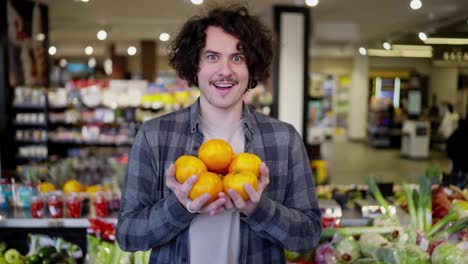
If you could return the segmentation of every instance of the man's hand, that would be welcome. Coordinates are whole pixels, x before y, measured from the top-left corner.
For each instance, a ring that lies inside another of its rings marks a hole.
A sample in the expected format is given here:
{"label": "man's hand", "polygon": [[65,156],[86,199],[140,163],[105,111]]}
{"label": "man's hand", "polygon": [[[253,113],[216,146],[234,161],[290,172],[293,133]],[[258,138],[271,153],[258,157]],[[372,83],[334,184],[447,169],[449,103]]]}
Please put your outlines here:
{"label": "man's hand", "polygon": [[249,196],[249,201],[244,201],[240,195],[236,193],[233,189],[228,189],[228,197],[226,194],[222,193],[219,194],[220,199],[225,197],[226,201],[224,207],[227,209],[237,209],[245,215],[250,216],[257,208],[261,198],[262,194],[266,187],[269,183],[269,171],[265,164],[262,162],[260,166],[260,174],[257,191],[249,184],[245,184],[244,187],[245,190]]}
{"label": "man's hand", "polygon": [[169,189],[173,191],[177,198],[180,204],[187,209],[187,211],[194,213],[208,213],[212,215],[216,214],[224,210],[224,206],[227,200],[225,197],[219,196],[219,198],[213,202],[205,206],[204,205],[210,198],[210,194],[205,194],[192,201],[189,199],[189,194],[193,186],[198,180],[196,175],[193,175],[186,180],[183,184],[179,183],[175,178],[175,168],[174,164],[171,164],[165,173],[166,179],[166,185]]}

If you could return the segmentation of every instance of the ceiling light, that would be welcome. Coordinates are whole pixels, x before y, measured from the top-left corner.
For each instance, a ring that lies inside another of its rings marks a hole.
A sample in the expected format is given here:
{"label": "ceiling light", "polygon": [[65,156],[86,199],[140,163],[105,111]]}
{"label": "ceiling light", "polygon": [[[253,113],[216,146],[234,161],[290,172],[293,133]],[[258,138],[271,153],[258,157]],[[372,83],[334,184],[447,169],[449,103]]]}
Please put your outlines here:
{"label": "ceiling light", "polygon": [[428,45],[399,45],[395,44],[397,45],[392,45],[392,49],[395,50],[404,50],[421,51],[433,51],[432,46]]}
{"label": "ceiling light", "polygon": [[431,58],[432,56],[432,50],[398,50],[392,49],[394,50],[374,49],[368,49],[368,55],[370,56],[385,57],[403,57],[424,58]]}
{"label": "ceiling light", "polygon": [[48,53],[53,56],[54,55],[56,54],[57,50],[55,46],[50,46],[48,50]]}
{"label": "ceiling light", "polygon": [[94,68],[96,66],[96,62],[95,58],[90,58],[88,61],[88,65],[90,68]]}
{"label": "ceiling light", "polygon": [[419,0],[413,0],[410,2],[410,6],[413,10],[417,10],[421,8],[422,6],[422,2]]}
{"label": "ceiling light", "polygon": [[382,46],[383,46],[384,49],[389,50],[392,48],[391,44],[388,42],[384,42]]}
{"label": "ceiling light", "polygon": [[81,1],[87,3],[85,2],[89,2],[89,0],[81,0]]}
{"label": "ceiling light", "polygon": [[427,40],[427,35],[423,32],[419,32],[418,36],[420,40],[425,41]]}
{"label": "ceiling light", "polygon": [[364,56],[367,54],[367,50],[363,47],[360,47],[359,49],[359,53]]}
{"label": "ceiling light", "polygon": [[191,0],[192,3],[196,5],[199,5],[203,3],[203,0]]}
{"label": "ceiling light", "polygon": [[468,45],[468,38],[427,38],[427,40],[423,42],[425,42],[425,44],[433,44],[452,45]]}
{"label": "ceiling light", "polygon": [[45,34],[43,33],[39,33],[36,35],[36,39],[39,41],[44,41],[45,39]]}
{"label": "ceiling light", "polygon": [[104,30],[100,30],[97,34],[97,38],[100,40],[105,40],[107,37],[107,32]]}
{"label": "ceiling light", "polygon": [[320,0],[305,0],[305,4],[311,7],[314,7],[318,5],[319,1]]}
{"label": "ceiling light", "polygon": [[59,62],[60,67],[65,68],[66,67],[68,63],[66,59],[61,59]]}
{"label": "ceiling light", "polygon": [[104,62],[104,71],[105,71],[107,75],[111,75],[112,73],[112,60],[108,58],[108,60],[107,58]]}
{"label": "ceiling light", "polygon": [[89,46],[88,45],[85,49],[85,53],[88,55],[92,55],[93,53],[93,47]]}
{"label": "ceiling light", "polygon": [[136,54],[137,50],[134,46],[130,46],[127,50],[128,55],[132,56]]}
{"label": "ceiling light", "polygon": [[161,33],[159,37],[160,40],[163,41],[168,41],[170,39],[170,35],[167,33]]}

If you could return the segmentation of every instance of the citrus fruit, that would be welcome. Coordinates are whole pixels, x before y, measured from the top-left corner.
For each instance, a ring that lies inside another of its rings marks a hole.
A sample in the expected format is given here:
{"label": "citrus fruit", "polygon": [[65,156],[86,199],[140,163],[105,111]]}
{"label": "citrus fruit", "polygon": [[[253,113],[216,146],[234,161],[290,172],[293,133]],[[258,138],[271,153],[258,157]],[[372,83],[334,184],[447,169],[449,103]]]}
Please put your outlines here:
{"label": "citrus fruit", "polygon": [[228,170],[229,173],[237,171],[249,171],[253,172],[258,178],[260,175],[260,165],[262,161],[261,160],[257,155],[249,153],[241,153],[235,156],[235,157],[230,164]]}
{"label": "citrus fruit", "polygon": [[190,176],[194,175],[198,175],[202,172],[207,171],[207,168],[205,164],[198,158],[194,156],[186,155],[181,155],[175,162],[175,176],[178,182],[182,183],[186,181]]}
{"label": "citrus fruit", "polygon": [[46,192],[54,191],[55,190],[55,186],[52,183],[48,182],[43,182],[39,184],[39,191],[43,193]]}
{"label": "citrus fruit", "polygon": [[199,197],[206,193],[210,194],[210,198],[205,204],[209,203],[217,199],[219,193],[223,191],[223,183],[221,179],[217,174],[210,172],[206,171],[199,174],[198,177],[198,181],[193,185],[192,189],[189,194],[190,200],[194,200]]}
{"label": "citrus fruit", "polygon": [[207,167],[209,171],[221,173],[225,172],[231,162],[234,155],[232,148],[229,143],[224,140],[220,139],[212,139],[203,143],[200,147],[198,152],[198,156],[203,162]]}
{"label": "citrus fruit", "polygon": [[237,193],[246,201],[249,200],[249,194],[245,191],[244,186],[246,184],[250,184],[256,191],[258,188],[258,181],[257,177],[253,172],[249,171],[238,171],[227,174],[223,179],[223,187],[225,192],[227,193],[229,189],[233,189]]}
{"label": "citrus fruit", "polygon": [[77,192],[81,192],[82,188],[81,184],[78,181],[74,180],[69,180],[64,184],[63,189],[64,193],[67,194],[74,192],[79,193]]}

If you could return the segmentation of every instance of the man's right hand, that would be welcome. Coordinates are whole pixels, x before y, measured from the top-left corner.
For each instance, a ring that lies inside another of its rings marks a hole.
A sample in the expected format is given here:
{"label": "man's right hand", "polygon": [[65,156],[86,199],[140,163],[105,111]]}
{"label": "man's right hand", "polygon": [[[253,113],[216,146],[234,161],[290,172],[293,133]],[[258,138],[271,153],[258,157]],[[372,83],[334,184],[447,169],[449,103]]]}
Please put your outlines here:
{"label": "man's right hand", "polygon": [[173,191],[177,198],[180,204],[190,212],[201,213],[209,213],[210,215],[214,215],[224,210],[224,206],[227,201],[227,199],[221,195],[220,195],[218,199],[210,203],[205,206],[204,205],[210,198],[210,194],[205,194],[192,201],[189,199],[189,194],[193,186],[198,180],[196,175],[193,175],[190,177],[182,184],[177,181],[175,177],[175,167],[172,163],[168,168],[165,173],[166,179],[166,185],[169,189]]}

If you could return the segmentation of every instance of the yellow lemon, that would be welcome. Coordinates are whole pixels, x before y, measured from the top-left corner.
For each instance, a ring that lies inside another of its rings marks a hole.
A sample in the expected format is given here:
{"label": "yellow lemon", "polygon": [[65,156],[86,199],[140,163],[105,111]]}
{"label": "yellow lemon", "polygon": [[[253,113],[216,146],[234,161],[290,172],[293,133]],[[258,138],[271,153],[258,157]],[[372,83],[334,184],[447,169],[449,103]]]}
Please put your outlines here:
{"label": "yellow lemon", "polygon": [[46,192],[54,191],[55,189],[55,187],[52,183],[48,182],[43,182],[41,183],[40,183],[39,187],[39,191],[43,193]]}
{"label": "yellow lemon", "polygon": [[79,193],[77,192],[81,192],[82,188],[81,184],[78,181],[74,180],[69,180],[64,184],[63,189],[64,193],[67,194],[74,192]]}

